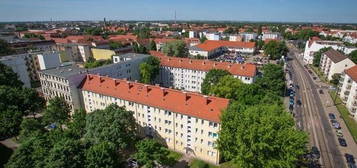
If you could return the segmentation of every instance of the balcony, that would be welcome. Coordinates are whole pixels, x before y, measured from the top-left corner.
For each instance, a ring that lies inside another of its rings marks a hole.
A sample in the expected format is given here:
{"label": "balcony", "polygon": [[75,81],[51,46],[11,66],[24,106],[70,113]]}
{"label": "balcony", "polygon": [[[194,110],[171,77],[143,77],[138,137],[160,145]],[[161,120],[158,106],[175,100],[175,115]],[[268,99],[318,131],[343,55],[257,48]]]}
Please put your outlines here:
{"label": "balcony", "polygon": [[345,90],[344,95],[349,95],[350,93],[350,91],[346,91]]}

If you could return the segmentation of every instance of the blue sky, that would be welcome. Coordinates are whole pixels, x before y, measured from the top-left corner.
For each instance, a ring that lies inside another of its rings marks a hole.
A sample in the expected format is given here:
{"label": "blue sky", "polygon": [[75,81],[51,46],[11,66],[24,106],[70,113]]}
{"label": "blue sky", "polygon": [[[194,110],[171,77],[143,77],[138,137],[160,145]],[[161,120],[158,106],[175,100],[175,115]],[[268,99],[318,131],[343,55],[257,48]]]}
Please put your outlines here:
{"label": "blue sky", "polygon": [[105,16],[108,20],[112,19],[119,20],[169,20],[174,18],[174,11],[176,10],[178,20],[223,20],[246,21],[282,21],[305,22],[332,22],[357,23],[357,0],[179,0],[84,0],[0,0],[0,21],[44,21],[52,19],[55,20],[102,20]]}

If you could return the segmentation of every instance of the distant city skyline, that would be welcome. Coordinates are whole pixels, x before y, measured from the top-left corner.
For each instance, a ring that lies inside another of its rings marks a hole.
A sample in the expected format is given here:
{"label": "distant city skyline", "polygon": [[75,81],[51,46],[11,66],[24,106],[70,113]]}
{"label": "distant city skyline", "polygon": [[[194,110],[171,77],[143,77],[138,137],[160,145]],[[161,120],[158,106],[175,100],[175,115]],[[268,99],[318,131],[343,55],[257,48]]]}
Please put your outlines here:
{"label": "distant city skyline", "polygon": [[55,21],[72,20],[103,20],[104,16],[108,20],[174,20],[176,10],[177,20],[220,20],[231,21],[292,22],[314,22],[337,23],[357,23],[357,13],[355,10],[357,0],[254,0],[245,1],[239,0],[227,0],[223,1],[211,0],[183,0],[179,1],[173,0],[135,0],[131,1],[113,0],[104,0],[100,1],[94,0],[58,0],[54,1],[50,0],[20,0],[16,1],[12,0],[0,0],[0,22],[23,21],[48,21],[52,19]]}

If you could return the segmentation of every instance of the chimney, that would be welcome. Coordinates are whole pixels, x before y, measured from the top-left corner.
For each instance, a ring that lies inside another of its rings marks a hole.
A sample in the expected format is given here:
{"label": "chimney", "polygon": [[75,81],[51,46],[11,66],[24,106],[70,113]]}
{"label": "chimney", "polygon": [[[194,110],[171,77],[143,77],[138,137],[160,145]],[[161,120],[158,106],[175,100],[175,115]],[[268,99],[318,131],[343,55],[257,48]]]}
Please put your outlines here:
{"label": "chimney", "polygon": [[182,61],[184,60],[180,59],[180,63],[184,62]]}
{"label": "chimney", "polygon": [[101,76],[98,78],[100,79],[100,83],[102,83],[106,80]]}
{"label": "chimney", "polygon": [[120,81],[115,79],[114,82],[115,86],[119,85],[120,83]]}
{"label": "chimney", "polygon": [[88,75],[88,79],[91,80],[93,79],[93,76],[89,74]]}
{"label": "chimney", "polygon": [[187,92],[183,92],[186,104],[187,104],[187,101],[192,97],[190,96],[189,96]]}
{"label": "chimney", "polygon": [[209,97],[205,95],[204,96],[204,100],[206,105],[207,105],[212,101],[208,99],[210,98]]}
{"label": "chimney", "polygon": [[148,93],[151,91],[151,87],[150,89],[149,85],[144,85],[144,88],[147,94]]}
{"label": "chimney", "polygon": [[231,68],[233,66],[230,64],[229,63],[228,68]]}
{"label": "chimney", "polygon": [[205,61],[203,61],[202,64],[205,65]]}
{"label": "chimney", "polygon": [[167,92],[165,88],[161,88],[163,97],[165,97],[167,94]]}
{"label": "chimney", "polygon": [[192,64],[192,60],[190,60],[189,63]]}
{"label": "chimney", "polygon": [[127,83],[129,90],[133,87],[132,83],[129,81],[127,81]]}
{"label": "chimney", "polygon": [[243,66],[242,64],[241,69],[244,70],[245,68],[244,64]]}

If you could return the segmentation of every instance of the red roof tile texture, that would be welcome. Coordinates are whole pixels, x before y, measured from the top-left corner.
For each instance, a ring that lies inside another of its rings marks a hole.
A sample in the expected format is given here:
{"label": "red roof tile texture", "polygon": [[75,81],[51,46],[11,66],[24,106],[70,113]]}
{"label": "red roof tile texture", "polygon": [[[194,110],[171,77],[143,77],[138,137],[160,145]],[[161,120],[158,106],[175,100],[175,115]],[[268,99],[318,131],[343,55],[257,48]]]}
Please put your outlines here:
{"label": "red roof tile texture", "polygon": [[346,70],[345,69],[345,73],[349,76],[350,76],[350,78],[356,82],[357,82],[357,65],[354,66]]}
{"label": "red roof tile texture", "polygon": [[205,60],[193,59],[185,58],[181,58],[165,56],[162,52],[154,51],[150,51],[150,54],[159,58],[162,66],[166,66],[171,67],[187,69],[203,71],[207,72],[212,69],[219,69],[226,70],[232,74],[233,75],[243,76],[248,77],[252,77],[256,76],[257,72],[257,68],[256,65],[247,63],[245,64],[230,63],[226,62],[221,62]]}
{"label": "red roof tile texture", "polygon": [[148,85],[143,84],[134,82],[95,75],[90,74],[86,76],[82,85],[82,90],[96,93],[129,101],[154,107],[182,114],[207,120],[215,122],[220,122],[220,117],[222,110],[226,109],[229,103],[228,99],[221,98],[201,95],[197,93],[185,92],[180,91],[166,88],[162,88],[158,86]]}

